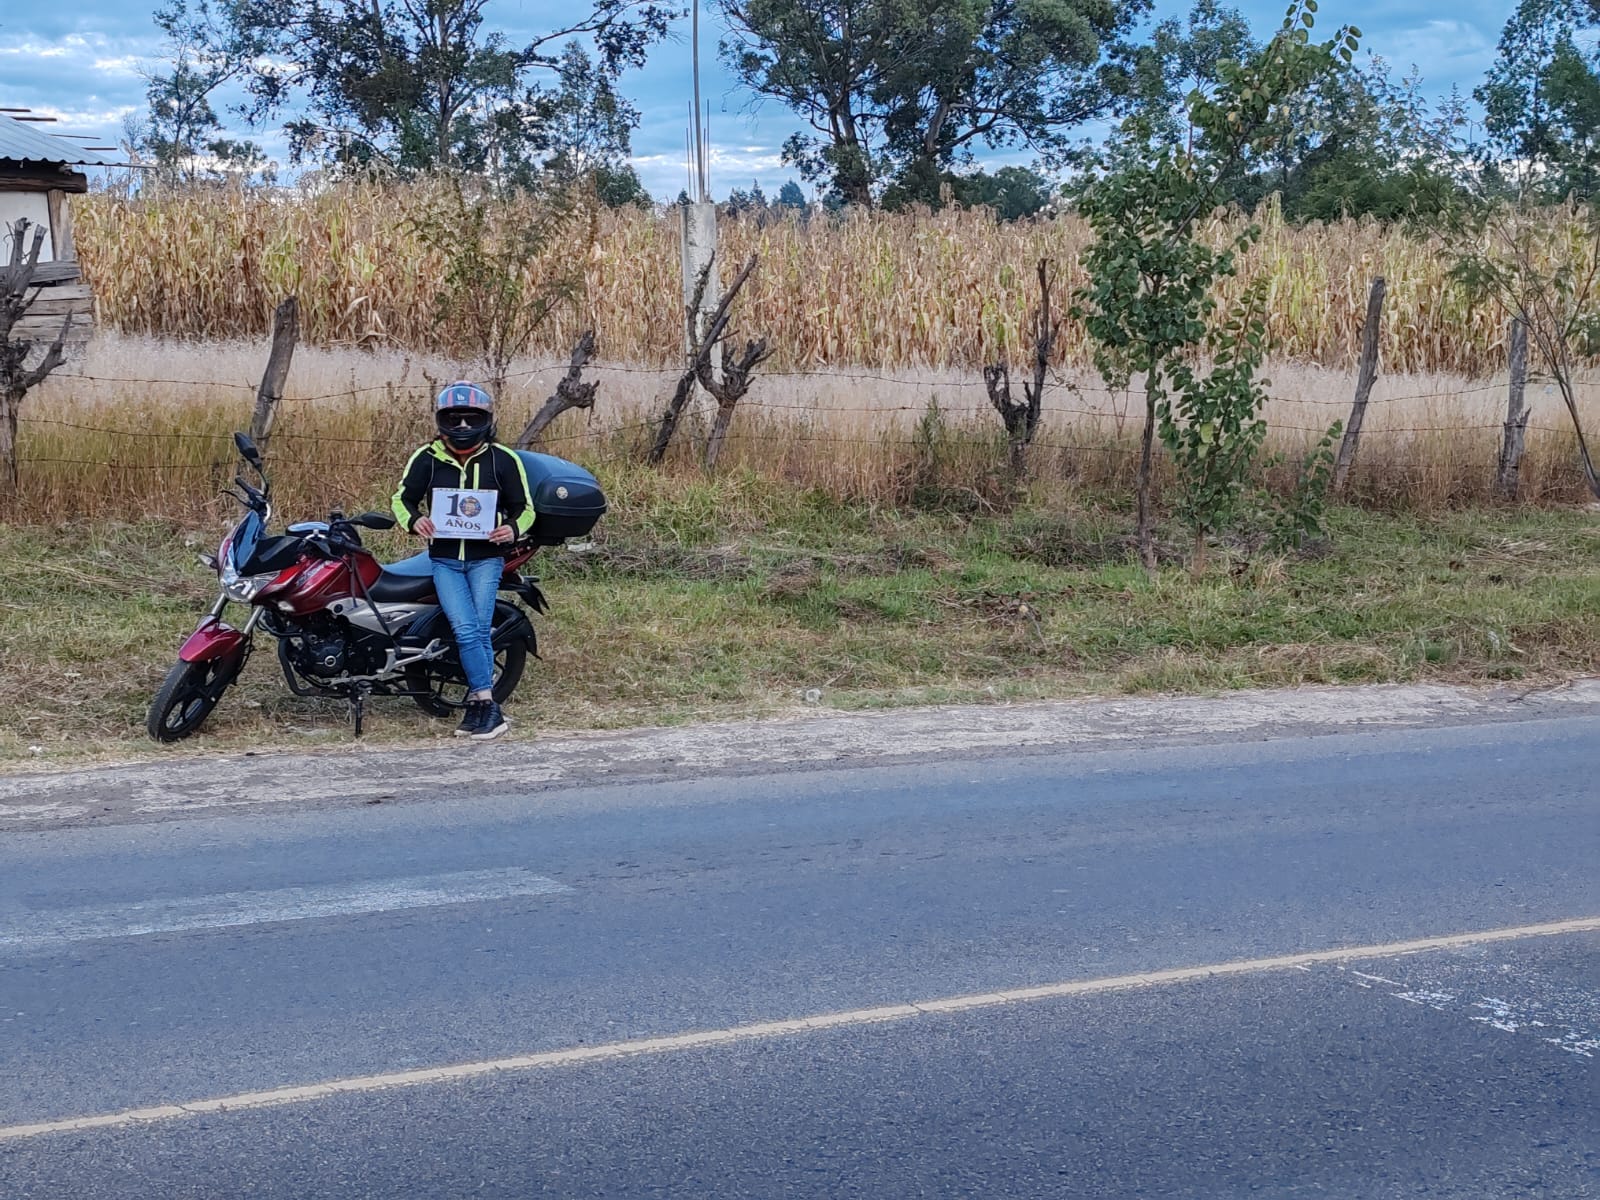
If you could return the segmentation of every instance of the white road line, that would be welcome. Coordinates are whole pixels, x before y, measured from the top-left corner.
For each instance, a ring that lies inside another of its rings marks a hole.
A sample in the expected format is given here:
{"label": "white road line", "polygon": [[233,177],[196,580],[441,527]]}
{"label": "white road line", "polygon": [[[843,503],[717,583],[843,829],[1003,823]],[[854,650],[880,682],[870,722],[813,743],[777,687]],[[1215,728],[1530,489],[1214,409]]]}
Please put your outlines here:
{"label": "white road line", "polygon": [[927,1015],[1209,979],[1537,937],[1600,931],[1600,915],[1586,918],[1280,956],[1251,959],[850,1010],[798,1018],[522,1055],[453,1065],[369,1075],[109,1113],[0,1127],[0,1142],[52,1134],[124,1127],[185,1117],[310,1102],[336,1096],[473,1079],[507,1071],[522,1071],[673,1052],[754,1040],[800,1035],[815,1030],[912,1019]]}
{"label": "white road line", "polygon": [[38,951],[75,942],[355,915],[568,892],[570,887],[520,868],[503,868],[335,885],[305,886],[160,899],[53,912],[35,912],[14,909],[0,910],[0,954]]}

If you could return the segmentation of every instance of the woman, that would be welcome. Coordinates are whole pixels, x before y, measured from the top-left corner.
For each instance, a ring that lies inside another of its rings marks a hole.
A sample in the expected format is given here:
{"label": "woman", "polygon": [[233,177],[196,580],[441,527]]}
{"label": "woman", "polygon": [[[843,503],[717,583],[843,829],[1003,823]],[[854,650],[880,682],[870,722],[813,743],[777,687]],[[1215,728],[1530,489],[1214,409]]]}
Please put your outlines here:
{"label": "woman", "polygon": [[454,734],[485,741],[502,735],[510,725],[492,694],[494,653],[491,641],[493,612],[504,563],[502,548],[528,533],[535,520],[526,473],[517,455],[495,441],[494,400],[484,389],[465,381],[451,384],[435,398],[437,439],[412,453],[391,506],[401,526],[428,540],[436,593],[453,630],[468,688],[464,718]]}

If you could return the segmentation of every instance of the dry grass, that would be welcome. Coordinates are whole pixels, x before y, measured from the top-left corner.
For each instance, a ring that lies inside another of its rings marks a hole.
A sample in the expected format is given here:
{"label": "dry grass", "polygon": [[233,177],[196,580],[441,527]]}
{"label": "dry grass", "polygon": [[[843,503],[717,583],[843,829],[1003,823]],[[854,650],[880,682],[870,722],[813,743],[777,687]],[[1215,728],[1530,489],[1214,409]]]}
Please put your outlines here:
{"label": "dry grass", "polygon": [[[144,201],[97,193],[75,207],[79,253],[97,293],[101,322],[123,332],[208,340],[263,336],[277,301],[298,294],[308,338],[319,344],[451,351],[437,320],[436,292],[443,265],[419,240],[409,217],[439,200],[432,184],[380,187],[347,184],[306,195],[203,191]],[[824,364],[971,369],[1002,354],[1019,355],[1035,297],[1032,266],[1043,256],[1059,263],[1062,298],[1083,280],[1078,259],[1089,235],[1084,222],[1071,218],[999,225],[985,212],[946,211],[939,214],[866,214],[835,220],[723,221],[724,262],[759,251],[763,262],[744,300],[739,321],[778,346],[777,369],[810,369]],[[1381,273],[1389,284],[1383,359],[1393,372],[1484,376],[1504,364],[1505,320],[1493,308],[1470,308],[1450,286],[1437,245],[1364,220],[1293,228],[1268,213],[1261,243],[1247,255],[1241,279],[1264,273],[1271,282],[1267,307],[1278,352],[1287,359],[1341,369],[1353,363],[1370,280]],[[676,219],[631,209],[603,214],[582,303],[543,328],[535,353],[563,357],[583,328],[597,328],[610,361],[667,364],[680,353],[678,237]],[[1061,365],[1086,366],[1089,349],[1082,328],[1069,322],[1058,345]]]}
{"label": "dry grass", "polygon": [[[1425,515],[1336,510],[1331,544],[1303,556],[1218,555],[1214,571],[1201,580],[1175,569],[1150,579],[1129,554],[1131,519],[1081,492],[996,515],[886,510],[735,471],[715,478],[675,477],[637,466],[618,468],[608,481],[615,504],[589,554],[554,551],[535,560],[553,608],[539,623],[541,650],[513,705],[514,734],[750,715],[793,707],[812,688],[832,707],[1392,680],[1504,681],[1521,688],[1595,671],[1600,663],[1600,531],[1590,513],[1501,508]],[[146,520],[0,528],[0,747],[0,766],[158,752],[142,734],[143,712],[180,642],[214,594],[215,582],[193,559],[214,541],[217,529]],[[265,647],[187,753],[348,741],[348,725],[338,704],[292,697]],[[368,728],[373,739],[447,738],[449,724],[424,719],[407,700],[375,703]],[[373,538],[381,555],[401,553],[400,538]]]}
{"label": "dry grass", "polygon": [[[247,426],[262,355],[260,344],[198,345],[106,336],[29,398],[22,425],[23,506],[8,515],[19,520],[140,514],[182,519],[210,510],[234,466],[229,434]],[[959,372],[923,370],[890,375],[863,369],[852,372],[761,375],[740,409],[722,462],[729,472],[747,471],[842,497],[895,505],[931,495],[978,510],[1006,493],[1000,427],[980,380]],[[432,390],[460,369],[444,360],[390,353],[302,348],[296,355],[271,455],[285,512],[381,504],[406,451],[427,435]],[[1367,502],[1430,508],[1489,499],[1504,401],[1504,381],[1433,375],[1381,377],[1373,396],[1353,493]],[[1086,370],[1067,368],[1047,395],[1033,466],[1036,479],[1124,489],[1131,477],[1142,402],[1136,393],[1106,392]],[[668,372],[604,363],[593,372],[602,383],[598,414],[569,413],[551,430],[549,448],[599,469],[635,460],[673,379]],[[1352,382],[1343,371],[1283,363],[1272,370],[1271,445],[1291,463],[1348,407]],[[1582,497],[1570,433],[1557,398],[1536,385],[1523,483],[1529,501],[1562,502]],[[503,430],[514,432],[554,388],[557,369],[520,363],[504,397]],[[690,420],[676,461],[689,466],[704,412]],[[1589,422],[1600,426],[1600,384],[1582,387]],[[940,417],[930,431],[929,404]]]}

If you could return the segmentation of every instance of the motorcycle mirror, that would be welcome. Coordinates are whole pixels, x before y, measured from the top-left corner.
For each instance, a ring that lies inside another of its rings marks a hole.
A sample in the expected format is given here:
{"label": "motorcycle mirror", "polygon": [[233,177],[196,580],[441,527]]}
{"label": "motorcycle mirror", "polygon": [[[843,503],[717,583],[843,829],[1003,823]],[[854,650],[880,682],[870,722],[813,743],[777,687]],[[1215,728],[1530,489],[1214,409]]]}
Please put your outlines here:
{"label": "motorcycle mirror", "polygon": [[237,431],[234,435],[234,442],[242,458],[259,472],[263,471],[264,467],[262,456],[252,439],[247,434]]}
{"label": "motorcycle mirror", "polygon": [[393,528],[397,523],[394,517],[381,513],[368,511],[354,518],[353,523],[367,529],[378,530],[385,530]]}

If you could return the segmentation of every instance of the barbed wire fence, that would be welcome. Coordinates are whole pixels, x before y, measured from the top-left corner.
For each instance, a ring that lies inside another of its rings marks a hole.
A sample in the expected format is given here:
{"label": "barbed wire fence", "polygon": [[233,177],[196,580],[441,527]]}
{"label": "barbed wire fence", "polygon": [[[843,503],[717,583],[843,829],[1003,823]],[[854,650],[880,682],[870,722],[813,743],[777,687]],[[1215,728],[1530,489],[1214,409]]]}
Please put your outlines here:
{"label": "barbed wire fence", "polygon": [[[955,391],[983,392],[983,380],[820,368],[813,370],[762,371],[761,380],[845,381],[926,389],[937,406],[939,394]],[[840,403],[832,399],[808,403],[766,398],[753,394],[742,403],[740,412],[799,414],[816,419],[927,413],[928,403]],[[231,444],[231,433],[217,431],[147,430],[30,413],[20,417],[23,425],[97,433],[137,441],[205,441]],[[56,375],[52,387],[58,393],[78,382],[120,386],[156,386],[255,395],[255,385],[216,380],[160,378],[65,372]],[[282,403],[292,409],[308,405],[355,401],[365,395],[411,391],[423,399],[423,389],[388,383],[346,387],[315,393],[284,395]],[[1380,407],[1422,401],[1445,402],[1507,390],[1504,382],[1372,396],[1368,404]],[[1375,426],[1364,431],[1364,435],[1441,434],[1502,427],[1500,421]],[[1052,403],[1045,412],[1048,417],[1079,417],[1105,421],[1126,420],[1138,415],[1129,407]],[[1131,390],[1059,379],[1047,386],[1049,396],[1095,394],[1138,401]],[[545,444],[585,440],[655,423],[656,416],[620,424],[599,422],[592,431],[582,430],[543,438]],[[376,445],[390,445],[392,437],[356,437],[322,432],[307,434],[285,429],[274,433],[274,440],[337,442]],[[675,369],[597,363],[589,369],[602,376],[609,373],[646,376],[669,382]],[[805,439],[873,445],[886,440],[883,434],[849,437],[815,435],[797,428],[793,436]],[[1336,406],[1327,400],[1275,394],[1269,404],[1314,407],[1331,413]],[[1268,417],[1270,430],[1323,434],[1326,426],[1285,423]],[[565,364],[552,363],[513,372],[506,378],[525,378],[565,370]],[[982,409],[956,415],[942,408],[943,417],[981,417]],[[1561,433],[1561,426],[1530,424],[1527,428]],[[241,424],[247,424],[248,411],[241,405]],[[58,461],[24,456],[23,462]]]}
{"label": "barbed wire fence", "polygon": [[[926,450],[935,434],[980,451],[992,440],[997,467],[1004,458],[1005,433],[989,404],[985,379],[943,366],[917,372],[820,365],[805,369],[761,370],[755,388],[740,402],[729,440],[757,446]],[[248,429],[261,387],[244,381],[174,377],[181,373],[68,371],[57,372],[50,390],[61,402],[22,413],[20,459],[25,484],[53,471],[73,468],[129,476],[197,476],[209,481],[231,477],[234,462],[231,428],[150,427],[116,419],[117,399],[136,389],[160,389],[150,400],[171,408],[174,426],[198,409],[197,397],[209,403],[208,423],[238,400],[237,428]],[[310,476],[331,469],[326,448],[345,448],[341,466],[365,449],[372,466],[421,434],[431,391],[410,376],[409,359],[400,379],[282,394],[279,403],[286,419],[271,434],[278,451]],[[1145,401],[1138,389],[1070,378],[1056,367],[1045,386],[1042,424],[1031,446],[1056,455],[1132,455]],[[1510,439],[1516,412],[1503,421],[1482,419],[1491,393],[1507,394],[1508,383],[1497,381],[1361,397],[1378,416],[1360,431],[1364,440],[1473,438],[1474,451],[1495,430]],[[591,362],[583,368],[601,383],[602,404],[609,379],[647,380],[653,397],[599,416],[590,408],[585,424],[547,431],[535,447],[599,462],[618,456],[639,457],[639,438],[660,423],[664,394],[682,373],[681,367]],[[1311,446],[1350,408],[1330,399],[1277,392],[1265,412],[1269,432]],[[523,365],[505,375],[505,383],[528,385],[542,376],[559,378],[571,364],[553,360]],[[1572,431],[1560,423],[1531,423],[1524,411],[1515,429],[1559,437]],[[1434,407],[1387,422],[1381,414],[1407,404]],[[111,402],[82,403],[84,388],[113,391]],[[1497,475],[1495,456],[1485,454],[1482,468],[1486,482]],[[358,419],[337,421],[318,410],[342,408]],[[763,395],[776,383],[790,383],[787,395]],[[883,393],[906,388],[919,395],[915,401]],[[1513,362],[1511,391],[1539,380],[1518,380]],[[148,420],[149,404],[130,416]]]}

